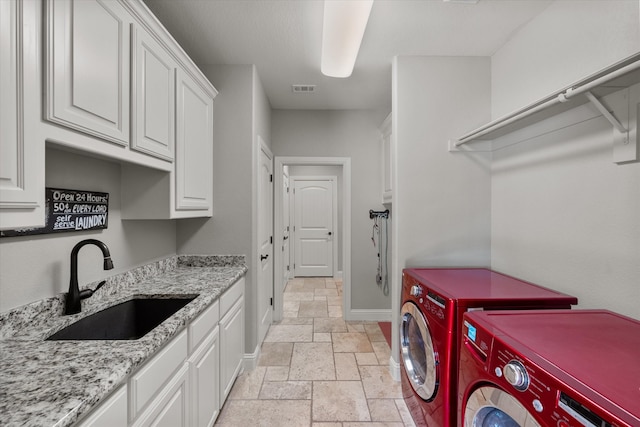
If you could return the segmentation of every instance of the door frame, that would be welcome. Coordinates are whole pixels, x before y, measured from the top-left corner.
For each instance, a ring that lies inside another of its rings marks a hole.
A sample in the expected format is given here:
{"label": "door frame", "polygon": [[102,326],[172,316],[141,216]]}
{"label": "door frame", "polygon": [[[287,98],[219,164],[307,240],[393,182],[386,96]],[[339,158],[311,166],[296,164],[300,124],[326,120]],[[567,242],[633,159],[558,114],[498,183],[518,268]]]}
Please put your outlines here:
{"label": "door frame", "polygon": [[[290,185],[290,189],[292,186],[295,190],[295,181],[327,181],[331,182],[332,190],[332,213],[333,231],[332,231],[334,238],[332,238],[332,277],[336,277],[338,270],[338,240],[341,236],[338,235],[338,213],[337,182],[338,178],[337,176],[305,175],[299,175],[293,176],[289,175]],[[289,218],[294,217],[292,224],[296,227],[295,218],[296,207],[295,202],[290,204],[290,213],[291,211],[295,214]],[[295,244],[297,240],[296,233],[294,230],[294,238],[290,240],[290,251],[293,243],[294,254],[293,258],[295,262]],[[295,266],[293,270],[293,277],[295,277]],[[294,194],[294,201],[295,199],[295,192]]]}
{"label": "door frame", "polygon": [[[342,206],[342,219],[343,229],[341,238],[342,242],[343,302],[343,316],[344,320],[350,320],[349,315],[351,311],[351,159],[346,157],[302,157],[276,156],[274,168],[275,188],[282,188],[283,170],[284,166],[342,166],[342,200],[338,201]],[[280,321],[283,317],[283,293],[285,284],[278,280],[274,280],[274,321]],[[282,224],[283,210],[282,191],[276,191],[274,206],[275,213],[274,218],[275,224]],[[283,243],[283,234],[280,227],[274,227],[274,247],[281,248]],[[282,250],[274,250],[274,265],[282,265]],[[280,272],[273,277],[282,276]],[[336,263],[334,271],[338,268]]]}

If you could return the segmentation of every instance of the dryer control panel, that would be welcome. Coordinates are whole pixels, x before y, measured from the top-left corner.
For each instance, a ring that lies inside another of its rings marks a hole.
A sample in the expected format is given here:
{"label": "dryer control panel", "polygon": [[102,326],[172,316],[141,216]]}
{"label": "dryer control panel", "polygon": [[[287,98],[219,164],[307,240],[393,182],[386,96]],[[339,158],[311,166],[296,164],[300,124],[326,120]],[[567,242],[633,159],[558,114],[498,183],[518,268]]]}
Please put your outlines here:
{"label": "dryer control panel", "polygon": [[411,275],[403,273],[403,297],[411,300],[419,306],[424,315],[428,316],[433,320],[439,323],[444,323],[448,321],[452,308],[448,302],[448,300],[430,289],[424,284]]}

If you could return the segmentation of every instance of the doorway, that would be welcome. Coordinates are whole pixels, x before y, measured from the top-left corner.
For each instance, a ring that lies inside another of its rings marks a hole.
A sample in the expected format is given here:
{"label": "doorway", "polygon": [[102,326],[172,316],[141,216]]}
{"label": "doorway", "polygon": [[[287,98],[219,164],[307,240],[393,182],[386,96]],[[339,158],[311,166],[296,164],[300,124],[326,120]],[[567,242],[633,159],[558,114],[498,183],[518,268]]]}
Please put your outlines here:
{"label": "doorway", "polygon": [[[338,262],[342,266],[343,296],[343,315],[346,320],[351,310],[350,285],[351,273],[351,227],[350,223],[351,213],[351,165],[350,158],[335,157],[275,157],[274,177],[276,181],[274,188],[285,189],[285,171],[289,168],[289,177],[293,176],[292,168],[296,166],[334,166],[340,170],[342,188],[340,196],[334,191],[333,197],[338,207],[337,212],[338,222],[342,223],[342,229],[336,237],[332,234],[334,246],[339,238],[340,252],[334,250],[332,257],[334,261],[333,271],[336,275]],[[287,234],[283,225],[286,216],[284,212],[286,190],[275,192],[275,228],[274,244],[279,249],[274,251],[274,265],[284,269],[287,264],[284,259],[286,243],[292,233]],[[274,275],[277,279],[274,284],[274,320],[278,321],[282,319],[283,313],[283,294],[286,283],[284,271],[277,271]],[[295,247],[290,251],[295,253]],[[291,213],[294,207],[290,206]]]}

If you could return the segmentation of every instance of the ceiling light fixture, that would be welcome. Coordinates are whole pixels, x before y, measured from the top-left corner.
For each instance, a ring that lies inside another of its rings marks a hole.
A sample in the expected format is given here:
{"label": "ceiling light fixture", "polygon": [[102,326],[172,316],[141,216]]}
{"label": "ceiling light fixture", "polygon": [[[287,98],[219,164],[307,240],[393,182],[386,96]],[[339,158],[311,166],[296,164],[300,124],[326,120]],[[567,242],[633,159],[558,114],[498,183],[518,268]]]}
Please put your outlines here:
{"label": "ceiling light fixture", "polygon": [[374,0],[325,0],[324,5],[323,34],[321,66],[321,71],[325,76],[344,78],[349,77],[352,73]]}

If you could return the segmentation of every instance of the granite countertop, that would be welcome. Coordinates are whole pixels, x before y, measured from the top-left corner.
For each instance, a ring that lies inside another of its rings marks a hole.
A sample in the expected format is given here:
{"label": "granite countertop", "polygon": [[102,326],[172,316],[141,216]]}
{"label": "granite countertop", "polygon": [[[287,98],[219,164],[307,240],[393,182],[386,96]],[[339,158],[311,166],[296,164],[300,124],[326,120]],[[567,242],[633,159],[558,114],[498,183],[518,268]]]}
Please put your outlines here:
{"label": "granite countertop", "polygon": [[[0,314],[0,426],[51,426],[62,427],[71,425],[119,386],[138,368],[226,290],[247,272],[243,257],[214,257],[180,256],[109,278],[106,285],[83,303],[82,313],[69,316],[62,316],[64,294]],[[199,295],[195,299],[139,340],[106,341],[44,341],[48,336],[81,318],[138,295],[142,296]]]}

